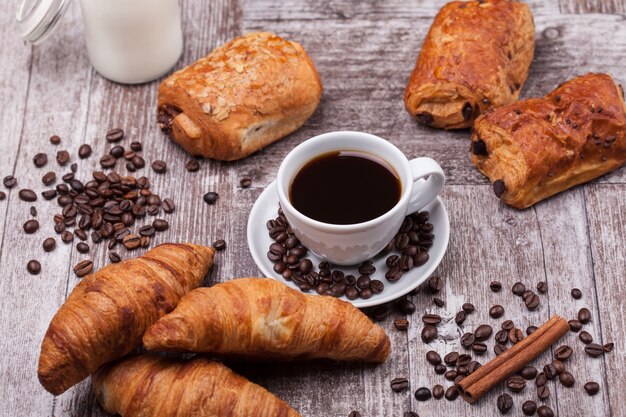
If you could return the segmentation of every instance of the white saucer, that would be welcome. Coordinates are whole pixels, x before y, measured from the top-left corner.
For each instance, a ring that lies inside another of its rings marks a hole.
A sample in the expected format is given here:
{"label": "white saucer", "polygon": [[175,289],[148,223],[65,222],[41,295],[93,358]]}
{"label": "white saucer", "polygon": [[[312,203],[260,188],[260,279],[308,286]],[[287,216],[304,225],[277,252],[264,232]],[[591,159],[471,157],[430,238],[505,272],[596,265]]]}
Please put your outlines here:
{"label": "white saucer", "polygon": [[[381,280],[385,285],[384,291],[367,299],[348,300],[344,295],[341,299],[350,302],[358,308],[370,307],[388,302],[398,298],[408,293],[424,282],[434,271],[441,261],[447,248],[450,228],[448,215],[442,200],[438,198],[423,209],[430,212],[429,222],[433,224],[433,231],[435,238],[429,252],[429,262],[419,267],[415,267],[405,273],[399,281],[392,283],[385,279],[384,274],[387,270],[385,263],[386,256],[378,256],[372,261],[377,270],[371,278]],[[293,282],[287,281],[273,270],[273,264],[267,257],[269,246],[274,242],[269,236],[266,224],[268,220],[276,218],[279,204],[275,181],[272,181],[257,199],[250,213],[247,226],[247,236],[249,248],[253,258],[260,269],[267,277],[273,278],[295,289],[299,289]],[[340,267],[332,265],[332,269],[337,269],[358,276],[357,267]],[[309,251],[306,256],[311,259],[316,268],[322,259]],[[307,293],[317,295],[314,289]]]}

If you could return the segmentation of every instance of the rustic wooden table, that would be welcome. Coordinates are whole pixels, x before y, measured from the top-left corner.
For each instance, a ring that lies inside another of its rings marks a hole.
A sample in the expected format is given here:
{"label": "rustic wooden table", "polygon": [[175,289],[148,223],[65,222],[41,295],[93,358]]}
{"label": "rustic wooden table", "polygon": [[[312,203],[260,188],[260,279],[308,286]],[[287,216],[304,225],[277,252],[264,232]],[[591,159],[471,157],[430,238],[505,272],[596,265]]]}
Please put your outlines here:
{"label": "rustic wooden table", "polygon": [[[424,291],[413,297],[417,308],[407,333],[393,327],[395,312],[382,322],[393,342],[392,357],[382,366],[322,362],[238,367],[238,371],[290,403],[304,416],[346,416],[355,409],[365,416],[400,416],[411,409],[424,416],[497,415],[495,399],[505,388],[501,386],[473,407],[463,401],[432,400],[418,404],[412,394],[418,386],[450,385],[425,362],[425,352],[433,348],[442,353],[460,349],[458,335],[485,321],[496,325],[507,317],[523,328],[542,323],[555,313],[572,319],[580,307],[590,307],[594,316],[588,330],[599,343],[614,341],[616,351],[597,359],[587,358],[575,334],[565,336],[576,352],[567,364],[578,381],[572,389],[551,381],[549,404],[559,416],[625,416],[624,386],[626,319],[623,290],[626,283],[626,169],[621,169],[594,182],[572,189],[522,212],[499,204],[486,180],[469,164],[468,133],[431,130],[416,124],[403,109],[402,92],[433,16],[445,1],[399,0],[359,1],[277,0],[191,0],[183,2],[185,50],[178,67],[187,65],[230,38],[248,31],[269,30],[302,43],[316,62],[324,84],[323,100],[316,114],[298,132],[244,160],[233,163],[203,162],[197,174],[183,169],[188,156],[159,132],[155,120],[157,82],[138,86],[120,86],[103,79],[90,66],[85,49],[79,7],[75,1],[56,34],[43,45],[31,48],[19,40],[12,6],[0,11],[0,103],[0,176],[15,175],[18,185],[0,202],[0,416],[103,416],[103,411],[94,403],[88,380],[55,399],[37,381],[36,370],[40,343],[50,319],[78,280],[71,267],[89,255],[98,269],[108,263],[106,245],[92,245],[90,255],[78,254],[74,244],[59,243],[54,253],[43,253],[40,242],[53,235],[51,218],[60,208],[40,197],[35,204],[42,227],[36,234],[27,235],[21,230],[31,204],[18,200],[19,188],[45,189],[40,179],[44,171],[33,168],[32,157],[42,151],[52,156],[47,168],[64,173],[53,158],[59,148],[70,151],[83,179],[98,167],[96,157],[83,161],[75,157],[79,144],[90,143],[98,156],[111,146],[102,137],[109,128],[123,126],[129,138],[143,141],[146,160],[163,159],[168,163],[169,175],[156,175],[149,167],[143,170],[162,197],[172,197],[178,206],[176,214],[167,216],[173,226],[154,242],[187,241],[207,244],[221,237],[229,243],[226,251],[217,255],[210,282],[260,274],[248,251],[245,232],[248,213],[259,194],[273,180],[280,162],[289,150],[312,135],[335,130],[360,130],[386,137],[410,157],[429,156],[440,162],[449,178],[443,196],[451,218],[451,236],[448,252],[436,273],[444,278],[444,308],[438,308]],[[532,0],[536,26],[536,53],[523,97],[541,96],[566,79],[591,71],[608,72],[626,83],[626,2],[622,0]],[[534,287],[542,279],[550,288],[538,309],[530,314],[509,289],[518,280]],[[445,317],[438,339],[427,346],[420,341],[421,314],[433,311]],[[477,309],[459,329],[452,318],[464,302],[473,302]],[[533,382],[521,394],[516,394],[513,415],[521,415],[521,402],[536,398]],[[390,379],[401,376],[410,378],[411,391],[395,394],[389,387]],[[506,317],[493,323],[487,310],[494,302],[506,306]],[[583,393],[582,383],[593,380],[600,384],[600,393],[592,398]],[[25,271],[28,259],[40,259],[43,273],[34,277]],[[203,203],[202,195],[212,189],[221,195],[214,207]],[[487,286],[494,278],[503,282],[504,290],[494,294]],[[252,188],[240,189],[238,179],[247,175],[254,179]],[[47,140],[53,133],[62,136],[62,143],[56,147]],[[569,295],[574,286],[585,294],[578,302]],[[547,352],[535,363],[541,366],[551,358]],[[483,361],[493,356],[491,343]]]}

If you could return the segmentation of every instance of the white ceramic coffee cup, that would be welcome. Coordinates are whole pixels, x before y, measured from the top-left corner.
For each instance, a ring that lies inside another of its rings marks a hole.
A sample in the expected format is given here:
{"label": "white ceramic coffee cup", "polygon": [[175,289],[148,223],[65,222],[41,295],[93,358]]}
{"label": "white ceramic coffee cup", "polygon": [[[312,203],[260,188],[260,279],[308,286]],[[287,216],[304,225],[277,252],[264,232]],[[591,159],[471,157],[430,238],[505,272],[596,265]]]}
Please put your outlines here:
{"label": "white ceramic coffee cup", "polygon": [[[380,252],[398,231],[406,215],[418,211],[433,201],[442,191],[446,179],[442,169],[433,159],[423,157],[410,160],[396,147],[386,140],[374,135],[353,131],[341,131],[323,134],[307,140],[293,149],[285,158],[281,164],[277,176],[277,185],[278,197],[284,214],[292,227],[297,238],[310,250],[320,257],[335,265],[354,265],[371,258]],[[377,218],[361,223],[346,225],[331,224],[318,221],[304,215],[294,208],[289,199],[289,191],[294,178],[303,166],[319,155],[338,150],[348,150],[372,154],[386,161],[397,173],[401,182],[402,191],[400,199],[392,209]]]}

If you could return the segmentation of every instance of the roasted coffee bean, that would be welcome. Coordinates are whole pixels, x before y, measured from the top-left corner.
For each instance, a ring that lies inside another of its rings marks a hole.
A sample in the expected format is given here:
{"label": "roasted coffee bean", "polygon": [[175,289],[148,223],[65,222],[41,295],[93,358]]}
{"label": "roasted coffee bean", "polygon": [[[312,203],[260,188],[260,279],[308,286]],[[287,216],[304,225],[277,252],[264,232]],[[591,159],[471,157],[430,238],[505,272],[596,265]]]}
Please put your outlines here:
{"label": "roasted coffee bean", "polygon": [[358,271],[361,275],[371,275],[377,270],[374,266],[371,261],[367,261],[365,262],[364,262],[359,266]]}
{"label": "roasted coffee bean", "polygon": [[539,306],[540,302],[539,296],[533,293],[533,294],[528,297],[524,300],[526,306],[528,310],[534,310]]}
{"label": "roasted coffee bean", "polygon": [[505,344],[498,343],[494,345],[494,352],[496,356],[500,355],[508,350],[508,349]]}
{"label": "roasted coffee bean", "polygon": [[553,417],[554,415],[553,410],[549,407],[545,405],[541,405],[537,410],[537,416],[540,417]]}
{"label": "roasted coffee bean", "polygon": [[437,399],[441,399],[444,395],[444,389],[442,385],[441,385],[438,384],[434,386],[432,392],[433,398]]}
{"label": "roasted coffee bean", "polygon": [[6,193],[2,191],[0,191],[0,201],[2,201],[6,199]]}
{"label": "roasted coffee bean", "polygon": [[397,255],[390,255],[386,260],[386,264],[390,269],[399,265],[400,257]]}
{"label": "roasted coffee bean", "polygon": [[577,300],[581,298],[582,296],[582,292],[580,289],[576,288],[575,288],[571,290],[571,296],[575,299]]}
{"label": "roasted coffee bean", "polygon": [[390,269],[386,272],[385,277],[388,281],[392,282],[396,282],[402,277],[403,273],[403,271],[397,266]]}
{"label": "roasted coffee bean", "polygon": [[382,293],[382,292],[384,289],[384,284],[382,281],[378,280],[372,280],[370,284],[370,290],[373,294],[377,294]]}
{"label": "roasted coffee bean", "polygon": [[497,281],[491,281],[490,286],[491,291],[495,292],[499,292],[501,290],[502,286],[501,282]]}
{"label": "roasted coffee bean", "polygon": [[518,343],[519,341],[523,340],[523,332],[520,330],[522,329],[514,328],[508,331],[508,338],[511,343],[514,344]]}
{"label": "roasted coffee bean", "polygon": [[160,160],[156,160],[152,162],[151,166],[153,170],[157,173],[165,173],[167,169],[167,165],[165,161]]}
{"label": "roasted coffee bean", "polygon": [[614,348],[614,343],[612,342],[610,342],[605,344],[604,343],[603,348],[604,352],[607,353],[611,352]]}
{"label": "roasted coffee bean", "polygon": [[46,252],[50,252],[54,250],[56,246],[56,241],[54,238],[50,237],[44,240],[42,246],[44,251]]}
{"label": "roasted coffee bean", "polygon": [[23,229],[25,233],[30,234],[35,233],[39,228],[39,223],[36,219],[33,219],[26,221],[23,226]]}
{"label": "roasted coffee bean", "polygon": [[92,261],[88,260],[83,260],[75,265],[73,269],[76,276],[81,277],[83,277],[91,273],[93,269],[93,265]]}
{"label": "roasted coffee bean", "polygon": [[[218,251],[223,251],[226,247],[226,242],[224,239],[220,239],[213,242],[212,246]],[[153,224],[154,226],[154,221]]]}
{"label": "roasted coffee bean", "polygon": [[434,370],[436,374],[441,375],[445,373],[447,369],[445,365],[441,364],[437,365],[435,365]]}
{"label": "roasted coffee bean", "polygon": [[62,151],[58,151],[56,156],[56,160],[59,165],[64,166],[69,162],[70,158],[70,157],[69,153],[65,150],[60,150]]}
{"label": "roasted coffee bean", "polygon": [[124,131],[120,128],[112,128],[114,129],[109,130],[106,135],[106,139],[107,141],[112,143],[114,142],[118,142],[124,138]]}
{"label": "roasted coffee bean", "polygon": [[432,366],[437,365],[441,363],[441,358],[439,354],[435,351],[431,350],[426,353],[426,359]]}
{"label": "roasted coffee bean", "polygon": [[463,311],[459,311],[455,316],[455,323],[460,326],[461,325],[462,325],[466,318],[466,313]]}
{"label": "roasted coffee bean", "polygon": [[[535,367],[531,366],[527,366],[520,371],[520,377],[527,380],[530,380],[535,378],[537,374],[537,370]],[[561,365],[562,367],[562,362]]]}
{"label": "roasted coffee bean", "polygon": [[152,236],[154,235],[156,230],[155,229],[154,227],[150,225],[146,225],[139,228],[138,232],[140,236]]}
{"label": "roasted coffee bean", "polygon": [[46,200],[50,200],[56,197],[57,195],[57,191],[55,190],[47,190],[42,192],[42,197]]}
{"label": "roasted coffee bean", "polygon": [[76,237],[77,237],[82,241],[88,240],[87,239],[87,235],[85,231],[81,229],[75,229],[74,233]]}
{"label": "roasted coffee bean", "polygon": [[116,164],[116,158],[110,155],[106,155],[101,157],[99,161],[102,168],[111,168],[115,166]]}
{"label": "roasted coffee bean", "polygon": [[537,387],[546,385],[547,383],[547,378],[544,372],[539,372],[541,373],[538,373],[536,378],[535,379],[535,383]]}
{"label": "roasted coffee bean", "polygon": [[59,144],[61,142],[61,138],[57,135],[54,135],[50,137],[50,143],[54,144],[55,145]]}
{"label": "roasted coffee bean", "polygon": [[591,313],[589,309],[585,308],[581,308],[578,313],[578,320],[583,324],[588,324],[591,320]]}
{"label": "roasted coffee bean", "polygon": [[91,238],[93,242],[94,243],[98,243],[102,241],[103,237],[100,232],[96,231],[93,231],[91,234]]}
{"label": "roasted coffee bean", "polygon": [[379,322],[385,320],[385,318],[389,316],[390,312],[390,311],[389,307],[385,304],[384,304],[373,308],[370,312],[370,316],[371,316],[373,320]]}
{"label": "roasted coffee bean", "polygon": [[542,400],[546,400],[550,395],[550,391],[548,386],[546,385],[542,385],[537,387],[537,396]]}
{"label": "roasted coffee bean", "polygon": [[508,341],[508,331],[504,329],[502,329],[495,334],[495,338],[494,336],[496,342],[502,344],[506,344]]}
{"label": "roasted coffee bean", "polygon": [[475,341],[475,337],[473,333],[465,333],[461,338],[460,343],[461,341],[461,345],[468,350]]}
{"label": "roasted coffee bean", "polygon": [[547,292],[548,287],[547,286],[547,282],[543,281],[541,281],[537,284],[537,288],[536,286],[538,292],[543,294],[543,293]]}
{"label": "roasted coffee bean", "polygon": [[422,316],[422,320],[424,324],[431,325],[436,325],[440,323],[442,319],[440,315],[427,313]]}
{"label": "roasted coffee bean", "polygon": [[132,141],[134,142],[131,142],[130,147],[133,151],[137,152],[141,152],[143,150],[143,146],[141,142],[136,141]]}
{"label": "roasted coffee bean", "polygon": [[42,178],[42,183],[47,186],[51,185],[52,184],[56,181],[56,175],[54,172],[50,171],[51,172],[47,172]]}
{"label": "roasted coffee bean", "polygon": [[39,261],[35,260],[30,260],[27,264],[27,271],[32,275],[38,275],[41,271],[41,265]]}
{"label": "roasted coffee bean", "polygon": [[391,388],[394,392],[401,392],[409,388],[409,383],[408,379],[403,377],[398,377],[400,378],[395,378],[391,380],[390,384]]}
{"label": "roasted coffee bean", "polygon": [[442,279],[438,276],[431,276],[428,280],[428,289],[433,293],[438,293],[443,287],[443,283]]}
{"label": "roasted coffee bean", "polygon": [[[140,169],[144,167],[145,165],[145,161],[141,156],[137,155],[135,155],[130,161],[136,169]],[[166,165],[165,167],[161,167],[165,170],[166,169]],[[157,172],[159,171],[154,170]],[[164,161],[163,164],[165,164]]]}
{"label": "roasted coffee bean", "polygon": [[459,382],[465,378],[465,376],[463,375],[458,375],[453,382],[455,385],[459,383]]}
{"label": "roasted coffee bean", "polygon": [[474,333],[475,339],[476,341],[480,341],[481,342],[487,340],[491,335],[493,330],[492,327],[486,324],[484,324],[477,327]]}
{"label": "roasted coffee bean", "polygon": [[[345,295],[349,300],[354,300],[358,298],[359,296],[359,291],[357,288],[353,286],[348,286],[350,287],[346,288]],[[407,329],[408,327],[408,321],[407,323]],[[324,284],[327,285],[329,284]]]}
{"label": "roasted coffee bean", "polygon": [[125,153],[125,149],[121,146],[118,145],[113,147],[109,150],[109,155],[115,158],[121,158],[124,154]]}
{"label": "roasted coffee bean", "polygon": [[[413,314],[415,311],[416,307],[414,303],[410,300],[406,298],[401,298],[396,304],[398,310],[404,314]],[[371,287],[371,282],[370,284],[370,289]],[[358,282],[357,280],[357,284],[358,286]]]}
{"label": "roasted coffee bean", "polygon": [[562,385],[566,387],[572,387],[575,383],[575,379],[571,373],[567,371],[565,371],[559,374],[559,380]]}
{"label": "roasted coffee bean", "polygon": [[531,416],[534,415],[537,409],[537,405],[534,401],[530,400],[526,401],[522,404],[522,410],[523,414],[527,416]]}
{"label": "roasted coffee bean", "polygon": [[313,266],[311,260],[307,258],[308,259],[303,259],[299,262],[298,267],[299,271],[304,274],[304,273],[308,273],[312,270]]}
{"label": "roasted coffee bean", "polygon": [[449,366],[455,366],[458,360],[459,356],[458,352],[454,351],[450,352],[444,356],[444,362]]}
{"label": "roasted coffee bean", "polygon": [[475,342],[471,347],[472,351],[479,355],[483,354],[487,351],[487,347],[485,343],[481,342]]}
{"label": "roasted coffee bean", "polygon": [[359,291],[359,297],[363,299],[370,299],[373,294],[372,290],[370,288],[366,288]]}
{"label": "roasted coffee bean", "polygon": [[505,320],[501,325],[501,329],[509,331],[515,327],[513,321],[511,320]]}
{"label": "roasted coffee bean", "polygon": [[240,184],[241,188],[245,189],[250,187],[252,183],[252,178],[251,178],[247,176],[240,179]]}
{"label": "roasted coffee bean", "polygon": [[61,233],[61,240],[66,244],[68,244],[72,242],[74,238],[74,237],[73,233],[67,230],[66,230]]}
{"label": "roasted coffee bean", "polygon": [[604,353],[603,346],[600,345],[595,343],[591,343],[586,346],[585,347],[585,352],[591,357],[595,358],[600,356]]}
{"label": "roasted coffee bean", "polygon": [[17,179],[13,176],[11,175],[7,175],[9,176],[4,177],[3,182],[4,186],[9,189],[13,188],[17,183]]}
{"label": "roasted coffee bean", "polygon": [[435,297],[433,299],[434,304],[439,307],[444,307],[445,305],[445,303],[441,298]]}
{"label": "roasted coffee bean", "polygon": [[526,328],[526,333],[528,336],[535,332],[537,329],[538,331],[538,327],[534,326],[530,326]]}
{"label": "roasted coffee bean", "polygon": [[436,327],[431,325],[425,325],[421,333],[421,338],[424,343],[429,343],[433,341],[437,336],[438,332]]}
{"label": "roasted coffee bean", "polygon": [[468,366],[472,359],[470,355],[466,354],[460,354],[457,360],[457,366],[459,367],[464,366]]}
{"label": "roasted coffee bean", "polygon": [[29,189],[21,189],[18,194],[19,198],[23,201],[28,202],[33,202],[37,200],[37,196],[35,192]]}
{"label": "roasted coffee bean", "polygon": [[218,198],[218,194],[214,192],[209,192],[205,194],[203,198],[205,203],[211,205],[215,204]]}
{"label": "roasted coffee bean", "polygon": [[465,303],[462,305],[462,309],[466,314],[470,314],[474,312],[475,310],[475,306],[471,303]]}
{"label": "roasted coffee bean", "polygon": [[199,170],[200,169],[200,165],[198,161],[196,159],[192,159],[188,161],[185,166],[186,170],[190,172],[195,172]]}
{"label": "roasted coffee bean", "polygon": [[497,399],[497,407],[500,412],[500,413],[505,414],[513,407],[513,400],[511,396],[508,394],[504,393],[500,395],[499,395]]}
{"label": "roasted coffee bean", "polygon": [[91,146],[87,144],[84,144],[80,146],[78,152],[79,158],[83,159],[87,158],[91,155],[92,151],[92,150]]}
{"label": "roasted coffee bean", "polygon": [[448,387],[444,395],[447,400],[449,401],[453,401],[459,396],[459,392],[456,386],[452,385],[453,386]]}
{"label": "roasted coffee bean", "polygon": [[520,282],[517,282],[513,285],[512,290],[513,294],[520,296],[526,291],[525,285],[524,284]]}
{"label": "roasted coffee bean", "polygon": [[551,363],[550,364],[544,365],[543,372],[546,378],[550,380],[554,379],[558,374],[556,369],[554,365]]}
{"label": "roasted coffee bean", "polygon": [[46,153],[38,153],[33,157],[33,161],[34,165],[38,168],[40,168],[46,165],[48,161],[48,157]]}
{"label": "roasted coffee bean", "polygon": [[76,248],[78,252],[83,254],[88,253],[90,249],[89,245],[83,242],[79,242],[76,246]]}
{"label": "roasted coffee bean", "polygon": [[165,213],[169,213],[167,214],[174,212],[175,208],[175,204],[173,200],[169,198],[165,198],[162,203],[162,207]]}
{"label": "roasted coffee bean", "polygon": [[489,313],[490,317],[492,317],[494,319],[500,318],[504,313],[504,307],[503,307],[500,305],[495,305],[490,308]]}
{"label": "roasted coffee bean", "polygon": [[469,365],[468,366],[468,370],[469,374],[471,374],[473,373],[482,366],[479,362],[475,361],[471,361]]}
{"label": "roasted coffee bean", "polygon": [[591,396],[596,395],[599,391],[600,387],[598,383],[594,382],[588,382],[584,384],[584,389],[587,393],[587,394]]}
{"label": "roasted coffee bean", "polygon": [[426,387],[421,387],[416,390],[414,395],[417,401],[426,401],[431,398],[431,390]]}
{"label": "roasted coffee bean", "polygon": [[572,355],[573,351],[571,347],[567,345],[562,345],[556,349],[554,353],[554,357],[559,360],[562,361],[566,361]]}
{"label": "roasted coffee bean", "polygon": [[65,174],[61,177],[64,182],[67,183],[68,183],[75,178],[75,177],[74,173],[70,172],[70,173]]}
{"label": "roasted coffee bean", "polygon": [[[132,166],[132,164],[131,160],[137,155],[135,151],[131,150],[126,150],[123,155],[123,158],[129,162]],[[134,168],[134,165],[133,166]]]}
{"label": "roasted coffee bean", "polygon": [[427,263],[429,259],[429,255],[428,252],[424,251],[419,251],[413,258],[414,266],[417,267],[421,266]]}
{"label": "roasted coffee bean", "polygon": [[398,251],[401,251],[407,247],[409,243],[409,239],[408,234],[404,233],[400,233],[395,237],[394,242],[395,246]]}
{"label": "roasted coffee bean", "polygon": [[408,329],[409,324],[408,320],[400,318],[394,321],[394,325],[396,328],[397,329],[401,331],[404,331]]}
{"label": "roasted coffee bean", "polygon": [[133,234],[128,234],[122,238],[122,243],[126,248],[130,250],[135,249],[140,246],[141,241],[141,237],[137,235]]}
{"label": "roasted coffee bean", "polygon": [[510,377],[509,377],[507,381],[507,386],[511,391],[516,392],[520,392],[525,388],[526,384],[526,380],[520,376],[515,375]]}
{"label": "roasted coffee bean", "polygon": [[418,417],[420,416],[416,413],[411,411],[407,412],[406,411],[403,415],[403,417]]}
{"label": "roasted coffee bean", "polygon": [[350,412],[348,416],[349,417],[361,417],[361,415],[358,411],[354,410],[355,411]]}

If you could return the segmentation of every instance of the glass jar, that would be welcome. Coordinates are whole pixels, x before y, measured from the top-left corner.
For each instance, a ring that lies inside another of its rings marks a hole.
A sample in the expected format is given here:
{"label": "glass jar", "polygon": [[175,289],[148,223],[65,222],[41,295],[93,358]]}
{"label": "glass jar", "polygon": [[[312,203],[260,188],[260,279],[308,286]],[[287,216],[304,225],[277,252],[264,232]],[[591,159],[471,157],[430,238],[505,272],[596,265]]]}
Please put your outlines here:
{"label": "glass jar", "polygon": [[[176,63],[180,57],[183,47],[180,12],[178,0],[80,0],[85,30],[86,43],[90,60],[95,69],[103,76],[113,81],[126,84],[143,83],[160,77],[168,72]],[[33,44],[38,44],[44,41],[52,32],[68,6],[70,0],[23,0],[18,9],[17,15],[22,37]]]}

